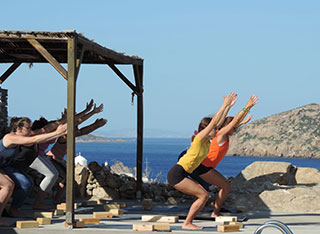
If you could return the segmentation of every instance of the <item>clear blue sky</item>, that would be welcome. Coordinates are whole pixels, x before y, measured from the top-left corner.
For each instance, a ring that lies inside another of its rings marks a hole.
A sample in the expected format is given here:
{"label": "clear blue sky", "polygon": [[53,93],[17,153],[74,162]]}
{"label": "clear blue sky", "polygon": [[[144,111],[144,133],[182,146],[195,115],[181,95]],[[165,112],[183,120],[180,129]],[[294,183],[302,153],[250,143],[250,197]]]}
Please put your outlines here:
{"label": "clear blue sky", "polygon": [[[146,130],[153,129],[175,133],[180,136],[189,137],[202,117],[216,112],[222,103],[222,96],[232,91],[237,92],[239,96],[238,102],[229,114],[234,115],[242,108],[251,94],[256,94],[261,102],[251,111],[254,120],[311,103],[320,103],[320,1],[295,1],[291,0],[279,1],[173,1],[169,0],[155,1],[82,1],[26,1],[8,0],[1,3],[0,30],[23,30],[60,31],[73,29],[98,43],[111,49],[131,55],[136,55],[144,59],[144,126]],[[56,118],[66,105],[66,81],[48,64],[35,64],[30,70],[25,63],[1,86],[9,90],[9,116],[28,116],[33,119],[43,116],[49,119]],[[82,65],[77,86],[77,110],[84,108],[86,101],[92,98],[98,103],[104,103],[105,111],[97,116],[106,118],[110,121],[100,132],[113,132],[118,129],[136,129],[136,102],[131,106],[131,91],[107,66],[97,65]],[[132,79],[132,71],[121,66],[120,69]],[[10,64],[0,65],[1,75]]]}

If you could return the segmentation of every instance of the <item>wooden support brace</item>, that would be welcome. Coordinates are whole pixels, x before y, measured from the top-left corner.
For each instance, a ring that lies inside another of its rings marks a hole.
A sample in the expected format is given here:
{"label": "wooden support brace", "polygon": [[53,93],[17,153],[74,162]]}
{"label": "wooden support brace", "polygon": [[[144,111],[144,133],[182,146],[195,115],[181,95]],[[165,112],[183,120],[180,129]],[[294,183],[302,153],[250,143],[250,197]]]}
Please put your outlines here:
{"label": "wooden support brace", "polygon": [[68,77],[67,72],[61,64],[45,49],[37,40],[33,39],[27,39],[30,44],[48,61],[67,81]]}

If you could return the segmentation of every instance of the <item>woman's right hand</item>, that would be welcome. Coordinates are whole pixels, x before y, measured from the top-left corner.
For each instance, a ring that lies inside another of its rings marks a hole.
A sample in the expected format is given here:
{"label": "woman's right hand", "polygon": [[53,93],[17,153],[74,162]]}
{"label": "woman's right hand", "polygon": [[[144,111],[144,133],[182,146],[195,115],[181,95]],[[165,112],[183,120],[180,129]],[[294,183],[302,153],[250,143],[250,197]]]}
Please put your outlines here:
{"label": "woman's right hand", "polygon": [[227,97],[223,96],[223,104],[227,106],[233,106],[235,103],[237,99],[237,94],[235,93],[230,93]]}
{"label": "woman's right hand", "polygon": [[251,96],[248,101],[246,107],[246,108],[250,108],[254,106],[254,105],[258,103],[258,99],[256,95],[251,95]]}
{"label": "woman's right hand", "polygon": [[67,123],[63,124],[61,124],[57,127],[56,131],[59,135],[63,135],[67,134]]}

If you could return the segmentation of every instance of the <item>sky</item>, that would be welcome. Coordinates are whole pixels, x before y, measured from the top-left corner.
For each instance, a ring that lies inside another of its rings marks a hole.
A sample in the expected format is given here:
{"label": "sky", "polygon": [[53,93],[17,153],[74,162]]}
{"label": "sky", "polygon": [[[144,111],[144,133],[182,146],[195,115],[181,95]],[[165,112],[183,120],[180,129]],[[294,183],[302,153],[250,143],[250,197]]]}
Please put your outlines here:
{"label": "sky", "polygon": [[[144,0],[104,1],[38,1],[32,0],[28,1],[6,0],[1,3],[0,30],[43,31],[55,31],[74,30],[110,49],[130,55],[135,55],[144,59],[144,121],[145,137],[190,137],[193,133],[202,117],[214,114],[222,104],[222,96],[232,92],[238,93],[238,101],[229,113],[234,116],[246,103],[251,94],[258,95],[259,103],[249,112],[255,120],[312,103],[319,103],[320,97],[320,29],[320,2],[315,0],[301,1],[287,0],[241,1],[237,0],[223,1],[178,1],[167,0],[157,1]],[[115,137],[135,135],[137,122],[137,100],[131,103],[131,90],[105,65],[85,65],[81,66],[77,83],[76,110],[81,111],[92,97],[97,104],[104,103],[104,111],[94,117],[109,119],[108,123],[95,134]],[[2,88],[8,89],[8,108],[9,116],[27,116],[34,120],[43,116],[50,120],[58,118],[66,105],[67,83],[57,71],[49,64],[34,64],[30,69],[28,64],[23,64],[2,84]],[[134,78],[131,66],[117,66],[133,82]],[[11,64],[0,64],[1,75]],[[86,123],[94,122],[93,118]]]}

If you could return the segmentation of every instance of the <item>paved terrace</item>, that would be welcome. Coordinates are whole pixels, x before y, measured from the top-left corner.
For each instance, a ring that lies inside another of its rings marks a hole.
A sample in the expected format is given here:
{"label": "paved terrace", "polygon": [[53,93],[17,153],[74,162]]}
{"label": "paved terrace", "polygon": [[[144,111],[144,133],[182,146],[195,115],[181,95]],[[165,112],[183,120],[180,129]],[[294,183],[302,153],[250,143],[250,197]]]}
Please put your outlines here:
{"label": "paved terrace", "polygon": [[[155,233],[158,231],[148,232],[138,232],[132,230],[132,224],[152,224],[141,221],[141,216],[150,214],[168,216],[186,216],[190,204],[178,205],[165,205],[162,203],[153,203],[152,211],[144,211],[140,201],[117,201],[126,203],[125,214],[116,216],[110,219],[101,219],[99,224],[86,225],[85,228],[79,228],[69,229],[64,226],[65,215],[56,216],[52,219],[52,223],[48,225],[41,225],[37,228],[19,229],[15,227],[0,227],[0,234],[30,234],[43,233],[47,234],[68,233],[84,233],[88,234],[109,233],[123,234],[126,233]],[[247,234],[253,234],[257,228],[266,222],[272,220],[277,220],[286,224],[294,234],[320,234],[320,214],[305,214],[297,213],[295,214],[281,213],[259,212],[249,212],[230,214],[232,213],[223,213],[223,215],[231,215],[241,218],[245,216],[249,219],[243,223],[245,227],[237,232],[232,233]],[[192,231],[186,230],[182,230],[181,225],[184,219],[179,219],[179,222],[170,224],[171,229],[170,233],[186,233],[190,234],[195,233],[219,233],[217,230],[217,222],[202,219],[210,216],[210,208],[206,208],[199,216],[199,220],[195,220],[195,224],[205,227],[204,229]],[[75,216],[76,219],[92,217],[92,212],[97,211],[103,211],[103,205],[98,205],[87,207],[80,207],[76,209]],[[23,220],[32,220],[33,213],[31,202],[23,207],[23,211],[29,216]],[[267,228],[262,231],[263,234],[283,233],[275,228]],[[6,218],[14,223],[18,219]]]}

